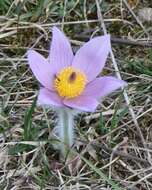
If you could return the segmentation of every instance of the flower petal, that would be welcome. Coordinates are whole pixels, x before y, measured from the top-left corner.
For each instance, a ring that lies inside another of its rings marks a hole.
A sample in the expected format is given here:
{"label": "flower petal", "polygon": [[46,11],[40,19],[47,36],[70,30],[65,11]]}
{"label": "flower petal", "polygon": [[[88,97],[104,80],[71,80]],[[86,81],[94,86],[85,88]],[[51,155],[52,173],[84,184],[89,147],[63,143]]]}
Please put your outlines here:
{"label": "flower petal", "polygon": [[110,35],[105,35],[101,37],[96,37],[83,45],[76,54],[73,61],[72,66],[79,69],[84,72],[87,76],[88,81],[90,81],[92,80],[100,73],[104,66],[109,52],[111,47],[110,40]]}
{"label": "flower petal", "polygon": [[91,97],[84,96],[80,96],[72,99],[64,99],[63,102],[65,105],[71,108],[73,108],[84,111],[90,112],[94,112],[98,104],[97,100]]}
{"label": "flower petal", "polygon": [[73,53],[71,47],[71,46],[68,39],[67,38],[57,27],[53,27],[52,32],[52,41],[50,51],[49,59],[51,64],[53,68],[56,73],[60,72],[60,70],[71,65],[72,63],[73,57]]}
{"label": "flower petal", "polygon": [[62,107],[65,105],[63,105],[61,100],[59,96],[54,92],[52,92],[48,90],[45,88],[41,88],[39,92],[38,99],[37,101],[38,105],[42,105],[53,106]]}
{"label": "flower petal", "polygon": [[109,76],[107,76],[103,77],[97,78],[91,82],[87,85],[85,91],[84,89],[83,95],[88,96],[94,98],[98,98],[103,97],[109,94],[119,88],[126,86],[128,84],[125,81],[117,79],[117,78]]}
{"label": "flower petal", "polygon": [[27,52],[28,62],[33,73],[39,82],[45,87],[49,89],[53,89],[53,85],[54,75],[51,69],[51,67],[47,60],[40,54],[33,50],[30,50]]}

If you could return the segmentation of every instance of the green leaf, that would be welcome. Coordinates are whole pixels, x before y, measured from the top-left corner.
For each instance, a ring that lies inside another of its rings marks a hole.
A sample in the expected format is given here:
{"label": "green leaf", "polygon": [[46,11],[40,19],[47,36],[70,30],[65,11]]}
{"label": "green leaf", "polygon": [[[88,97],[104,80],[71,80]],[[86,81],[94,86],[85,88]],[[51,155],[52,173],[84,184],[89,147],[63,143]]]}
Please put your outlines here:
{"label": "green leaf", "polygon": [[99,124],[99,128],[102,134],[106,134],[108,131],[109,130],[105,127],[105,123],[104,118],[102,114],[102,112],[100,113]]}
{"label": "green leaf", "polygon": [[13,146],[10,146],[9,149],[9,154],[12,155],[18,155],[18,153],[28,152],[29,151],[33,149],[33,146],[24,144],[17,144]]}
{"label": "green leaf", "polygon": [[24,121],[24,140],[31,140],[32,136],[33,136],[32,131],[33,131],[32,126],[32,115],[34,112],[35,107],[36,105],[37,97],[36,97],[33,102],[30,108],[26,111]]}

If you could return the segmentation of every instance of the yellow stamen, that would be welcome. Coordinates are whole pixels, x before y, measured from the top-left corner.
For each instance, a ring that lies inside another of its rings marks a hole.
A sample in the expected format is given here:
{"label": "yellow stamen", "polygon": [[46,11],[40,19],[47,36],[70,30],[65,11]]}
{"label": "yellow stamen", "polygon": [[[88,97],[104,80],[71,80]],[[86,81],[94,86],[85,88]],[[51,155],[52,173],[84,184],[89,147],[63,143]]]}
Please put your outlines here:
{"label": "yellow stamen", "polygon": [[79,96],[83,91],[85,87],[87,79],[84,73],[78,70],[71,67],[67,67],[60,71],[59,75],[58,73],[54,81],[54,86],[56,90],[61,97],[69,98],[73,98]]}

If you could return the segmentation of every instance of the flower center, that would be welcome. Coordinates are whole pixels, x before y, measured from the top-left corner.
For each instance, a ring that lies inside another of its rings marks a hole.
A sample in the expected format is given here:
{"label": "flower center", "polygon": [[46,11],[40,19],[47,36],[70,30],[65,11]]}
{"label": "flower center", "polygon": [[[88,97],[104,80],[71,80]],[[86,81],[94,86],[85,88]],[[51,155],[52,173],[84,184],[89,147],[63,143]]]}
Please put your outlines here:
{"label": "flower center", "polygon": [[54,81],[54,86],[58,93],[61,97],[72,98],[79,96],[83,91],[85,87],[87,79],[86,78],[85,74],[82,72],[81,72],[78,70],[71,67],[67,67],[60,71],[59,75],[58,73]]}

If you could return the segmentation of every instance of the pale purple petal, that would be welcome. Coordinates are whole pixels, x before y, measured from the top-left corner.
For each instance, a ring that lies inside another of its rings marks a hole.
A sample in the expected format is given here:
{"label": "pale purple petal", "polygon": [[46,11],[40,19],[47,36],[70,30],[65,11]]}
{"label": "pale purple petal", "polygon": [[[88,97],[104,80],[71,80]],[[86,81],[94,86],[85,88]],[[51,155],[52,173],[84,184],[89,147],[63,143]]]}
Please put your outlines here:
{"label": "pale purple petal", "polygon": [[50,51],[49,59],[51,64],[53,68],[56,73],[60,72],[60,70],[71,65],[72,63],[73,57],[73,53],[71,47],[71,46],[68,39],[67,38],[57,27],[53,27],[52,32],[52,41]]}
{"label": "pale purple petal", "polygon": [[91,97],[84,96],[80,96],[72,99],[64,99],[63,102],[65,105],[71,108],[72,108],[84,111],[90,112],[94,112],[98,104],[97,100]]}
{"label": "pale purple petal", "polygon": [[107,76],[103,77],[97,78],[88,84],[85,89],[83,93],[83,95],[94,98],[98,98],[106,96],[112,92],[118,89],[119,88],[126,86],[128,84],[125,81],[117,79],[117,78],[109,76]]}
{"label": "pale purple petal", "polygon": [[51,67],[47,60],[48,59],[46,59],[40,54],[33,50],[30,50],[27,52],[28,62],[33,73],[39,82],[45,87],[49,89],[53,89],[53,85],[54,75],[52,71]]}
{"label": "pale purple petal", "polygon": [[83,45],[76,54],[73,61],[72,66],[84,72],[87,76],[88,82],[91,81],[100,73],[104,66],[109,52],[111,47],[110,42],[110,35],[105,35],[101,37],[96,37]]}
{"label": "pale purple petal", "polygon": [[45,88],[41,88],[39,92],[38,99],[37,101],[38,105],[54,106],[59,107],[64,107],[64,104],[63,106],[62,101],[60,97],[54,92],[52,92],[48,90]]}

